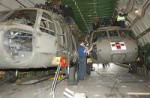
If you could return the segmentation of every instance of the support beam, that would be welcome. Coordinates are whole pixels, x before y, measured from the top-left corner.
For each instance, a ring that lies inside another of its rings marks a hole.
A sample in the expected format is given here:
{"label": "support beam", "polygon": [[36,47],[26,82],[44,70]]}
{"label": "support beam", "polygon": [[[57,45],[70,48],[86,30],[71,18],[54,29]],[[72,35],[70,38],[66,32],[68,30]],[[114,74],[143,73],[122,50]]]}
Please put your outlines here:
{"label": "support beam", "polygon": [[2,3],[0,1],[0,5],[1,5],[10,10],[12,9]]}
{"label": "support beam", "polygon": [[94,8],[96,15],[97,19],[98,17],[96,5],[96,0],[93,0]]}
{"label": "support beam", "polygon": [[26,8],[26,6],[18,0],[16,0],[17,3]]}
{"label": "support beam", "polygon": [[143,18],[147,9],[150,5],[150,1],[148,0],[146,1],[145,1],[144,5],[142,7],[142,11],[140,16],[138,15],[133,21],[129,27],[130,29],[139,19]]}
{"label": "support beam", "polygon": [[150,28],[147,29],[141,33],[137,36],[136,35],[136,39],[138,39],[145,35],[146,34],[150,32]]}
{"label": "support beam", "polygon": [[30,0],[28,0],[31,4],[35,5],[36,4],[32,1]]}

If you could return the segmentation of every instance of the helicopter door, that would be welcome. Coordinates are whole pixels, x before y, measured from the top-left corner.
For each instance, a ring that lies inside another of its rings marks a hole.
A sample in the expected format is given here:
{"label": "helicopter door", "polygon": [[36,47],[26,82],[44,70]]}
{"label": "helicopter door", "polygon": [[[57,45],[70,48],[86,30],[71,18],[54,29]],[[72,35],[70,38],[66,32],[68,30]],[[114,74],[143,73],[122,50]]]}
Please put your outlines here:
{"label": "helicopter door", "polygon": [[56,51],[57,45],[57,43],[55,35],[55,31],[54,22],[53,23],[52,19],[47,13],[43,12],[42,17],[40,23],[40,27],[39,27],[41,32],[43,32],[39,35],[38,40],[38,47],[40,52],[49,53],[56,53],[57,49]]}
{"label": "helicopter door", "polygon": [[66,52],[66,33],[65,35],[63,28],[64,30],[63,25],[63,24],[60,20],[56,20],[56,25],[57,29],[56,30],[57,34],[58,46],[60,51]]}

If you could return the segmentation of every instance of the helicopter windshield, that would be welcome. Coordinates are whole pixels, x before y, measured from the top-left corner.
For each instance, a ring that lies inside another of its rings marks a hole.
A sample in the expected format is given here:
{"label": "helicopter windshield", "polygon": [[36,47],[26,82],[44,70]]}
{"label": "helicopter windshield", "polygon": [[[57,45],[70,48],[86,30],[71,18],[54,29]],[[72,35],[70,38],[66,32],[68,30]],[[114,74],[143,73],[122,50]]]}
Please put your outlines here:
{"label": "helicopter windshield", "polygon": [[110,30],[112,31],[107,31],[109,32],[109,36],[113,38],[114,37],[119,37],[117,31],[115,30]]}
{"label": "helicopter windshield", "polygon": [[36,10],[17,10],[13,12],[8,16],[8,17],[1,21],[5,22],[3,21],[9,21],[21,24],[25,24],[30,26],[34,26],[36,20],[37,12]]}
{"label": "helicopter windshield", "polygon": [[120,37],[123,38],[133,38],[133,34],[131,30],[119,30]]}
{"label": "helicopter windshield", "polygon": [[107,32],[105,31],[99,31],[101,32],[96,32],[93,37],[93,42],[96,42],[97,40],[106,39],[107,37]]}

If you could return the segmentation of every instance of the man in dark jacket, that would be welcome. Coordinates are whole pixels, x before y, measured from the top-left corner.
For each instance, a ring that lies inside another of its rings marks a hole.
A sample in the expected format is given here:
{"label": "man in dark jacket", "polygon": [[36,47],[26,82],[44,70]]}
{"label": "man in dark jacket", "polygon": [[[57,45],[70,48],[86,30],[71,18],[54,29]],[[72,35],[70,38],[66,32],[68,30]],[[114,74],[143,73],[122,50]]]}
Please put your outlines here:
{"label": "man in dark jacket", "polygon": [[100,27],[101,27],[99,18],[96,18],[93,20],[92,27],[94,31],[98,29]]}

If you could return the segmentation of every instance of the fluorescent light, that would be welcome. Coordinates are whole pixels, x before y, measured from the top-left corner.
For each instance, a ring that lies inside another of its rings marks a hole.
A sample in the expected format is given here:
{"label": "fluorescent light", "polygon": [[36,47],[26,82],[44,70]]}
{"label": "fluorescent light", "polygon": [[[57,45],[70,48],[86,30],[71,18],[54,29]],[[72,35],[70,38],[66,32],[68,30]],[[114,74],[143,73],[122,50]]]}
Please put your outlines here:
{"label": "fluorescent light", "polygon": [[139,10],[135,10],[136,15],[138,12],[139,14]]}

